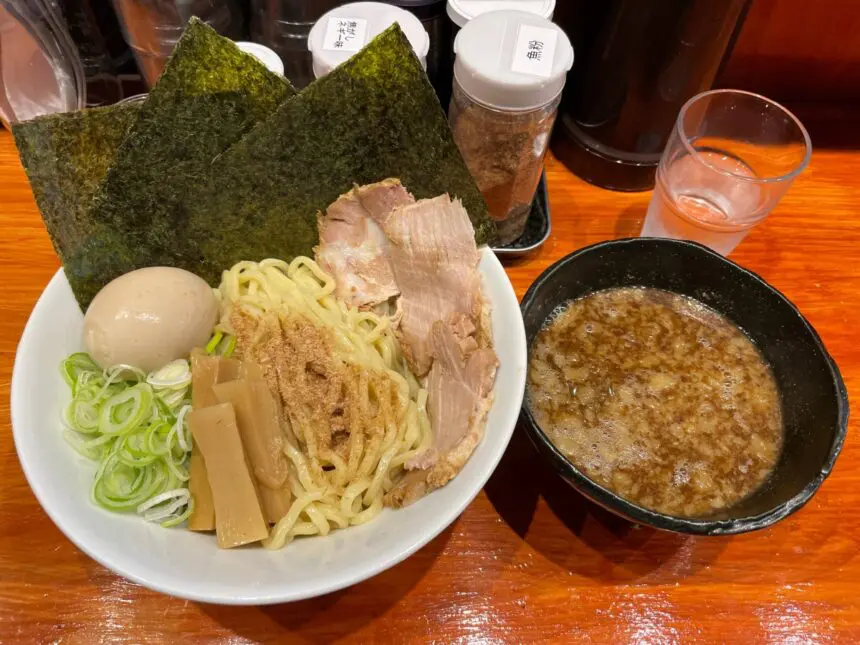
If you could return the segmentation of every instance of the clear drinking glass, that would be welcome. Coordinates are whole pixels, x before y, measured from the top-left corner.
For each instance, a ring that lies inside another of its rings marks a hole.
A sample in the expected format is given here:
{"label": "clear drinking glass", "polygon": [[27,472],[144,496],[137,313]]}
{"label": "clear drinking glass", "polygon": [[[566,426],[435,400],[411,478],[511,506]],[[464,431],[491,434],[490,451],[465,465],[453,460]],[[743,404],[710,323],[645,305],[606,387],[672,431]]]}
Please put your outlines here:
{"label": "clear drinking glass", "polygon": [[702,93],[689,100],[681,110],[658,167],[654,192],[640,235],[692,240],[706,245],[724,255],[730,253],[756,224],[765,219],[809,161],[812,149],[808,133],[796,117],[782,106],[760,95],[736,90],[715,90]]}

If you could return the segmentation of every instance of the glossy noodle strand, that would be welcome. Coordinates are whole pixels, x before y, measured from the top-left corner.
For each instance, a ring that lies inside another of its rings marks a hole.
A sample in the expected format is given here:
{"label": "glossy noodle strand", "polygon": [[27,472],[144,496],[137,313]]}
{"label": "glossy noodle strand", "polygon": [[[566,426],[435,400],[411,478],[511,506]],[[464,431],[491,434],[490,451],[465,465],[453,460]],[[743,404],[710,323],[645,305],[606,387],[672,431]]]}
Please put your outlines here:
{"label": "glossy noodle strand", "polygon": [[[288,480],[295,498],[285,516],[275,525],[264,547],[278,549],[299,535],[325,535],[334,529],[365,523],[381,513],[384,496],[402,476],[404,463],[427,447],[432,440],[426,407],[427,395],[408,368],[388,316],[349,307],[334,296],[335,282],[313,260],[300,256],[289,263],[272,259],[259,262],[241,262],[224,272],[219,290],[221,315],[218,331],[237,336],[237,352],[247,358],[256,354],[272,390],[279,393],[287,420],[285,453],[293,468]],[[320,415],[321,402],[332,393],[336,379],[318,377],[311,371],[297,368],[288,361],[268,360],[264,342],[274,334],[301,353],[318,337],[330,348],[324,369],[342,377],[342,416],[348,437],[335,447],[333,437],[344,432],[330,416]],[[314,394],[303,398],[302,391]]]}

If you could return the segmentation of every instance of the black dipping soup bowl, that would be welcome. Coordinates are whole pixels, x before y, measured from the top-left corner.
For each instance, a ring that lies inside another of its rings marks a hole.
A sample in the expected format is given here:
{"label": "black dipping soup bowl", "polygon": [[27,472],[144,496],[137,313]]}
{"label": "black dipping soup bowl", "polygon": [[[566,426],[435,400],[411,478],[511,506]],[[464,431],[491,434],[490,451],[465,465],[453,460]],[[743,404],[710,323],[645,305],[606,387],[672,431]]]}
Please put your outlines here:
{"label": "black dipping soup bowl", "polygon": [[553,264],[532,284],[521,304],[529,347],[554,308],[563,303],[606,288],[638,286],[657,288],[689,296],[711,307],[742,328],[761,350],[772,369],[780,392],[785,431],[783,451],[773,472],[756,492],[734,505],[706,518],[686,519],[655,512],[636,505],[591,480],[562,455],[538,425],[530,411],[527,396],[522,410],[528,434],[539,452],[567,482],[592,501],[633,522],[665,530],[698,535],[736,534],[765,528],[795,512],[809,501],[832,469],[846,436],[849,408],[846,388],[838,369],[813,328],[790,301],[761,278],[703,246],[691,242],[646,238],[605,242],[582,249]]}

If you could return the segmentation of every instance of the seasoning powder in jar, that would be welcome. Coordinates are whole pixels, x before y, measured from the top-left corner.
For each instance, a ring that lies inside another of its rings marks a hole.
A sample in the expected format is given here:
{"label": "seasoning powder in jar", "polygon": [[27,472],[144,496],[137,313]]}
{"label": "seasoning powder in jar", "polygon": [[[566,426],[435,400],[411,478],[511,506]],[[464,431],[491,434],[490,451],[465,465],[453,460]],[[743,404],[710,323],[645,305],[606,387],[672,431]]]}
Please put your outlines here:
{"label": "seasoning powder in jar", "polygon": [[313,71],[316,78],[320,78],[328,74],[333,68],[347,60],[379,34],[397,21],[412,46],[422,65],[426,70],[426,59],[430,45],[429,37],[420,20],[411,13],[401,8],[379,2],[357,2],[340,6],[323,15],[312,28],[308,37],[308,47],[313,59]]}
{"label": "seasoning powder in jar", "polygon": [[523,233],[542,170],[544,158],[568,71],[573,65],[573,50],[567,35],[555,24],[531,13],[510,10],[485,13],[469,21],[456,36],[453,94],[449,110],[449,121],[459,148],[488,205],[490,213],[496,222],[501,244],[507,244],[515,240]]}

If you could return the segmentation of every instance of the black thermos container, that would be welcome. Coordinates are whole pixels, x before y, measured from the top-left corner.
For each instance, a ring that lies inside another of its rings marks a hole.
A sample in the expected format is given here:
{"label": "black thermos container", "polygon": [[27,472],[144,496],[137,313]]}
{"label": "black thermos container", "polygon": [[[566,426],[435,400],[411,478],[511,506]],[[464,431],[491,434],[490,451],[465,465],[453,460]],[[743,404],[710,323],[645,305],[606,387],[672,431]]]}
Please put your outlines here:
{"label": "black thermos container", "polygon": [[450,96],[453,61],[452,44],[452,26],[446,12],[446,0],[382,0],[388,4],[397,6],[414,14],[422,23],[429,36],[430,45],[427,57],[427,74],[443,104],[443,108],[447,111],[448,105],[444,98]]}
{"label": "black thermos container", "polygon": [[267,46],[275,51],[283,61],[285,69],[285,75],[297,89],[302,89],[314,80],[312,64],[312,56],[308,48],[308,37],[310,30],[319,18],[332,9],[347,3],[342,0],[250,0],[249,4],[251,40]]}
{"label": "black thermos container", "polygon": [[552,141],[552,152],[578,176],[601,187],[625,191],[647,190],[653,187],[656,167],[680,109],[691,96],[711,88],[722,61],[726,59],[743,22],[750,0],[568,0],[557,4],[554,20],[568,33],[574,46],[575,60],[566,85]]}

